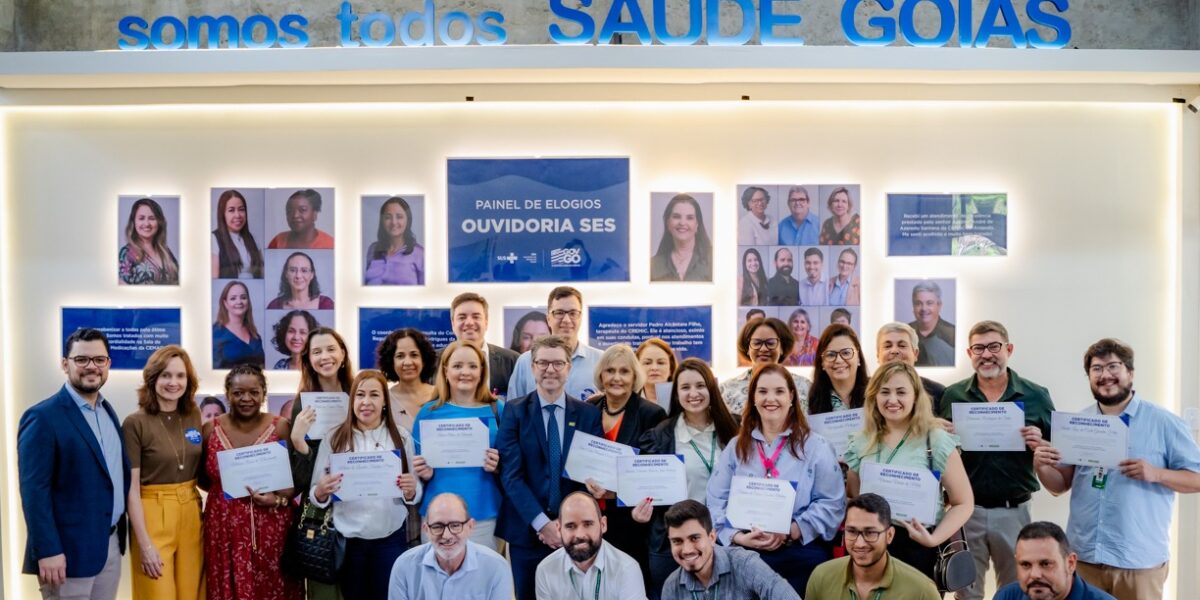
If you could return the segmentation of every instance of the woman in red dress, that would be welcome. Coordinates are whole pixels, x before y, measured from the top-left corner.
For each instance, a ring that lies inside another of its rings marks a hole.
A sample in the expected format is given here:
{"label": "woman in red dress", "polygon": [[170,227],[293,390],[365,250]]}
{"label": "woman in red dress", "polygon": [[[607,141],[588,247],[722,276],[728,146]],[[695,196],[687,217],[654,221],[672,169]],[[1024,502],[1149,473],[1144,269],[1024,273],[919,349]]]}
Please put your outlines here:
{"label": "woman in red dress", "polygon": [[204,513],[204,546],[209,600],[301,600],[304,596],[302,582],[281,572],[281,560],[288,530],[295,520],[290,504],[293,489],[269,491],[235,499],[225,498],[218,466],[217,453],[224,450],[274,442],[289,438],[288,420],[260,411],[266,396],[266,382],[261,368],[244,364],[233,367],[225,379],[226,396],[231,411],[204,425],[204,472],[208,485],[208,498]]}

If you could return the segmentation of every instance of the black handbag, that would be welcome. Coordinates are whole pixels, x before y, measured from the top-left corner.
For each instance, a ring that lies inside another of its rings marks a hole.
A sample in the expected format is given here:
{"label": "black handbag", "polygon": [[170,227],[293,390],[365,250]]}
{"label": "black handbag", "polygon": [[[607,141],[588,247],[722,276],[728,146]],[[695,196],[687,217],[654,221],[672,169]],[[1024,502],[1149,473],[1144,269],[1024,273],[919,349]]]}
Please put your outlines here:
{"label": "black handbag", "polygon": [[306,500],[296,526],[290,530],[285,551],[285,568],[294,576],[308,578],[322,583],[333,584],[337,583],[337,575],[343,561],[345,549],[345,539],[334,527],[332,521],[332,510],[328,508],[323,509],[312,504],[310,500]]}
{"label": "black handbag", "polygon": [[[976,577],[976,565],[973,557],[970,553],[962,528],[937,547],[937,556],[934,566],[934,581],[940,593],[953,592],[967,588],[974,584]],[[932,472],[934,468],[930,436],[926,438],[928,468]],[[944,490],[943,492],[943,504],[946,503]]]}

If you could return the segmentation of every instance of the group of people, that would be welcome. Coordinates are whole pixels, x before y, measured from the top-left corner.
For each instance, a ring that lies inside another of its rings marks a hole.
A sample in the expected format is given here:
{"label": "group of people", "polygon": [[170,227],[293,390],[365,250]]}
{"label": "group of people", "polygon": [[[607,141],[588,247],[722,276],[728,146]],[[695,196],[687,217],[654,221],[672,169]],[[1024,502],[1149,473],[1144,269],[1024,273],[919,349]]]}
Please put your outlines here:
{"label": "group of people", "polygon": [[[300,598],[570,598],[938,598],[937,549],[961,531],[977,568],[975,584],[957,591],[959,598],[982,598],[985,572],[994,567],[1001,598],[1161,598],[1166,574],[1173,494],[1200,491],[1200,450],[1181,419],[1133,392],[1134,351],[1117,340],[1103,339],[1086,349],[1083,366],[1096,402],[1087,413],[1123,416],[1130,429],[1130,456],[1116,469],[1064,466],[1050,436],[1050,393],[1007,366],[1015,348],[1003,324],[984,320],[970,329],[966,353],[975,375],[946,387],[921,377],[913,367],[920,354],[918,334],[905,323],[889,323],[878,331],[874,374],[852,327],[829,325],[816,341],[812,382],[783,365],[797,341],[790,326],[775,318],[751,318],[738,336],[738,352],[752,368],[719,384],[708,364],[693,357],[680,361],[662,340],[594,349],[578,339],[584,299],[576,288],[554,288],[547,300],[549,335],[537,337],[523,354],[487,343],[488,302],[476,293],[462,293],[451,302],[455,341],[438,353],[419,330],[392,332],[377,348],[377,368],[354,372],[346,345],[336,330],[311,327],[300,355],[301,383],[284,419],[262,411],[268,383],[257,365],[234,365],[224,380],[230,410],[202,424],[195,396],[198,382],[186,350],[172,345],[156,351],[144,368],[137,412],[121,421],[100,392],[109,372],[108,342],[99,330],[77,330],[64,343],[62,365],[68,381],[55,395],[25,411],[17,433],[20,485],[28,537],[24,571],[38,575],[44,597],[115,597],[125,542],[130,544],[135,598],[293,599]],[[563,474],[572,441],[581,432],[651,453],[683,456],[687,501],[656,507],[649,498],[627,507],[594,480],[574,481]],[[978,452],[959,449],[952,416],[955,403],[1021,402],[1025,412],[1024,452]],[[346,539],[344,563],[333,584],[285,568],[285,539],[301,511],[331,510],[333,527]],[[861,471],[869,462],[934,471],[941,489],[934,522],[895,519],[888,498],[862,490]],[[225,494],[217,453],[278,440],[289,448],[292,487]],[[734,479],[746,477],[785,480],[796,490],[788,531],[736,528],[729,520]],[[489,443],[479,467],[433,468],[422,456],[421,423],[427,420],[477,418],[487,425]],[[344,476],[330,468],[334,454],[396,450],[402,460],[395,498],[336,500]],[[863,425],[841,453],[810,426],[810,416],[862,408]],[[304,392],[344,392],[350,398],[346,420],[323,435],[312,435],[317,413],[302,401]],[[1067,529],[1031,519],[1029,502],[1039,488],[1072,497]]]}

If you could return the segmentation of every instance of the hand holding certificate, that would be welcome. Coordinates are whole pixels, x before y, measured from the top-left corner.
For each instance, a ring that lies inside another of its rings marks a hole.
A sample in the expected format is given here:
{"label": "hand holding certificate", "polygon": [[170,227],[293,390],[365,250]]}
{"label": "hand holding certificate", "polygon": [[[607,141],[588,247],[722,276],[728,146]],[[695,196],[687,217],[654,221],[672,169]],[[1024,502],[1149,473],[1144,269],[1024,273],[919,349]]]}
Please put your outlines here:
{"label": "hand holding certificate", "polygon": [[639,451],[630,446],[610,441],[606,439],[577,431],[573,435],[564,467],[564,476],[571,480],[583,483],[590,479],[605,490],[616,491],[618,485],[617,458],[621,456],[635,456]]}
{"label": "hand holding certificate", "polygon": [[864,419],[864,408],[810,415],[807,418],[812,430],[820,435],[832,444],[839,460],[841,460],[849,446],[851,436],[863,429]]}
{"label": "hand holding certificate", "polygon": [[961,441],[961,446],[964,451],[1024,451],[1026,447],[1021,431],[1025,424],[1025,415],[1022,402],[972,402],[974,403],[952,403],[954,429]]}
{"label": "hand holding certificate", "polygon": [[455,419],[435,419],[423,420],[419,423],[420,431],[420,454],[431,468],[450,468],[483,467],[489,443],[489,428],[480,418],[457,418]]}
{"label": "hand holding certificate", "polygon": [[653,506],[668,506],[687,498],[687,485],[683,455],[665,454],[664,455],[622,456],[616,459],[618,473],[617,498],[618,506],[635,506],[646,498],[651,498]]}
{"label": "hand holding certificate", "polygon": [[305,438],[317,440],[322,439],[335,427],[345,421],[349,407],[349,398],[346,393],[336,392],[301,392],[300,397],[302,408],[312,407],[316,412],[316,419]]}
{"label": "hand holding certificate", "polygon": [[251,495],[247,488],[259,493],[288,489],[293,486],[291,469],[286,446],[282,440],[276,443],[270,443],[226,450],[217,453],[218,466],[223,490],[226,498],[241,498]]}
{"label": "hand holding certificate", "polygon": [[332,497],[334,501],[340,501],[371,498],[399,498],[403,495],[396,482],[402,471],[399,449],[390,451],[338,453],[330,455],[330,474],[343,475],[339,489]]}
{"label": "hand holding certificate", "polygon": [[928,469],[920,468],[911,468],[872,462],[863,462],[860,467],[861,493],[875,493],[885,498],[891,506],[893,519],[904,523],[915,517],[921,524],[932,525],[937,521],[938,502],[941,492],[940,483]]}
{"label": "hand holding certificate", "polygon": [[1120,417],[1095,414],[1079,414],[1054,411],[1052,415],[1051,426],[1051,444],[1061,453],[1061,464],[1095,467],[1117,468],[1120,462],[1128,457],[1129,439],[1129,428]]}
{"label": "hand holding certificate", "polygon": [[734,528],[745,530],[758,529],[774,533],[790,534],[796,494],[795,484],[786,480],[740,476],[734,476],[731,481],[730,494],[726,514],[726,518]]}

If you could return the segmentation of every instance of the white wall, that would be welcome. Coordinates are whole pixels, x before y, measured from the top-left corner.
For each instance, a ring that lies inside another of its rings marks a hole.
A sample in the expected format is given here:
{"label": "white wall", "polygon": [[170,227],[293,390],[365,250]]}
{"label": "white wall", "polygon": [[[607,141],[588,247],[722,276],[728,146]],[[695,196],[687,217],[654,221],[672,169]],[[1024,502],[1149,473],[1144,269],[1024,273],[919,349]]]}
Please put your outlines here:
{"label": "white wall", "polygon": [[[715,192],[716,215],[733,215],[736,184],[757,181],[848,181],[863,185],[863,331],[870,331],[891,318],[893,277],[957,277],[960,350],[971,322],[990,317],[1007,323],[1017,349],[1010,364],[1024,376],[1049,387],[1060,409],[1077,410],[1091,401],[1080,359],[1085,346],[1104,335],[1123,338],[1138,350],[1137,390],[1178,411],[1174,348],[1178,341],[1175,148],[1179,110],[1169,105],[969,102],[510,103],[16,110],[7,116],[7,279],[3,329],[7,356],[4,404],[6,578],[14,577],[24,542],[14,466],[15,422],[25,408],[53,393],[64,379],[58,367],[60,306],[183,306],[183,343],[196,358],[204,390],[219,390],[222,375],[211,370],[208,240],[210,186],[331,186],[337,193],[338,328],[357,349],[357,306],[444,306],[455,293],[477,288],[495,306],[541,304],[550,285],[451,286],[445,283],[445,158],[449,156],[626,155],[632,159],[631,212],[632,283],[580,285],[589,304],[627,304],[640,297],[648,305],[713,303],[715,367],[723,377],[735,372],[735,224],[732,218],[715,220],[715,281],[708,286],[648,284],[649,192],[677,189]],[[1004,191],[1009,194],[1009,257],[984,259],[886,258],[886,192]],[[360,196],[397,190],[426,195],[428,285],[422,289],[370,289],[361,287]],[[126,192],[181,195],[181,287],[118,287],[115,275],[117,196]],[[104,391],[122,416],[133,410],[138,372],[113,372]],[[1033,515],[1065,523],[1067,504],[1039,493]],[[960,357],[959,367],[927,373],[947,383],[968,375],[968,361]],[[271,374],[270,387],[276,392],[295,389],[295,374]],[[503,339],[500,311],[494,308],[490,338]],[[20,598],[36,595],[32,577],[21,577]]]}

